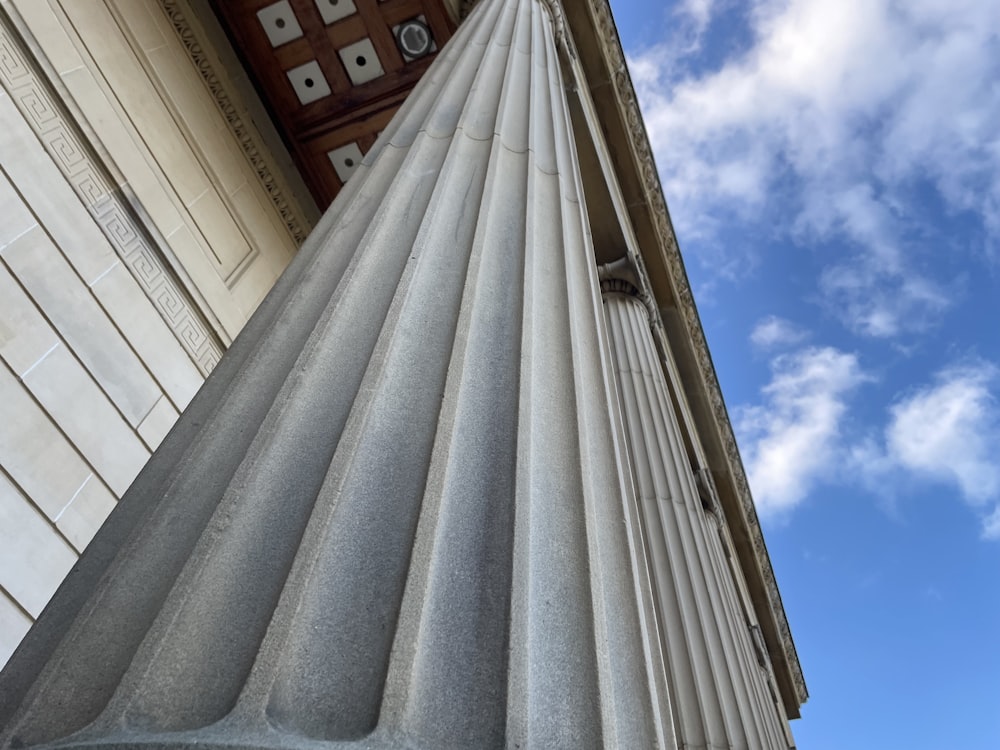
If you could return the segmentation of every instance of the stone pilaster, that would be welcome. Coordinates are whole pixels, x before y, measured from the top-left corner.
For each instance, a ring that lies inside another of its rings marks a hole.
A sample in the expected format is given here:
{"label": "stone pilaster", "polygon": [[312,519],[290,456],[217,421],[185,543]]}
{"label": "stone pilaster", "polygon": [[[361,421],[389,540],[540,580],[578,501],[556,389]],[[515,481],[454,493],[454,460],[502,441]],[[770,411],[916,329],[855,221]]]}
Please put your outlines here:
{"label": "stone pilaster", "polygon": [[643,544],[653,583],[654,605],[659,623],[677,748],[784,748],[788,746],[774,703],[766,688],[767,671],[756,663],[746,614],[738,602],[736,586],[721,548],[717,512],[707,512],[702,502],[651,331],[647,301],[641,294],[641,283],[626,261],[602,268],[602,289],[632,470],[641,511]]}
{"label": "stone pilaster", "polygon": [[484,0],[443,51],[80,561],[0,679],[0,746],[9,749],[68,742],[80,747],[590,747],[649,748],[665,743],[636,591],[637,526],[617,459],[623,452],[610,416],[615,395],[580,189],[580,179],[550,16],[540,0]]}

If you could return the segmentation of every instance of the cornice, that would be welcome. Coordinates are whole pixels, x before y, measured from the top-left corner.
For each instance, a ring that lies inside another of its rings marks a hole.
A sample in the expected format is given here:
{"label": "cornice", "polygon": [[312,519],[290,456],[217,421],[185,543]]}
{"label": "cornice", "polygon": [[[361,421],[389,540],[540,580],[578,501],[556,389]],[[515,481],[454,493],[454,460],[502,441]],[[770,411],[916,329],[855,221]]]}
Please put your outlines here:
{"label": "cornice", "polygon": [[727,514],[730,525],[742,527],[749,538],[755,562],[768,597],[768,604],[792,680],[799,705],[807,700],[808,692],[763,536],[742,461],[697,310],[669,215],[645,126],[628,70],[608,0],[588,0],[598,42],[610,73],[610,80],[628,136],[642,186],[646,204],[671,281],[677,306],[697,362],[697,371],[724,449],[727,470],[739,501],[740,513],[736,519]]}
{"label": "cornice", "polygon": [[302,245],[309,233],[310,228],[308,223],[288,198],[274,167],[266,155],[267,149],[262,147],[252,125],[246,122],[233,102],[228,86],[216,71],[203,43],[189,21],[183,0],[158,0],[159,6],[166,16],[209,92],[274,207],[278,212],[286,229],[297,245]]}

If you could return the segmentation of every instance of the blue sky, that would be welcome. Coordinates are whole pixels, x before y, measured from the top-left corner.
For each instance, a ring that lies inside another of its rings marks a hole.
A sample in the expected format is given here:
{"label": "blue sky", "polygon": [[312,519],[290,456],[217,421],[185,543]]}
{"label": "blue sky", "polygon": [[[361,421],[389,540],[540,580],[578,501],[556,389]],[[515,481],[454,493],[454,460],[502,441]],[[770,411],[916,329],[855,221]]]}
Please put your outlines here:
{"label": "blue sky", "polygon": [[667,198],[762,521],[811,695],[793,729],[801,750],[999,748],[1000,744],[1000,250],[1000,4],[994,0],[686,0],[672,3],[611,0]]}

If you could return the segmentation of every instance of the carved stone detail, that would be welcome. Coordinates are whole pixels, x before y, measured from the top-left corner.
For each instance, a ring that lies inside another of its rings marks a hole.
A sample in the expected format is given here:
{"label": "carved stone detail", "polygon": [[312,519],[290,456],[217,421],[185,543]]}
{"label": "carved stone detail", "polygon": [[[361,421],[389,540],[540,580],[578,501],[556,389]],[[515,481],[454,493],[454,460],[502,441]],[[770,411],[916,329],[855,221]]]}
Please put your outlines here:
{"label": "carved stone detail", "polygon": [[662,323],[652,295],[648,277],[642,267],[641,258],[630,253],[617,260],[601,265],[598,270],[602,293],[615,292],[635,297],[641,302],[645,309],[647,320],[654,333],[658,327],[662,329]]}
{"label": "carved stone detail", "polygon": [[262,147],[252,127],[241,117],[224,84],[220,79],[202,44],[184,13],[183,3],[178,0],[158,0],[161,9],[165,14],[216,105],[273,205],[278,212],[286,229],[297,245],[301,245],[309,234],[308,224],[291,201],[287,198],[265,154],[267,149]]}
{"label": "carved stone detail", "polygon": [[600,281],[601,294],[616,293],[638,298],[639,294],[638,289],[628,281],[620,278],[607,278]]}
{"label": "carved stone detail", "polygon": [[566,52],[570,58],[576,59],[576,53],[572,43],[571,38],[567,31],[567,26],[561,0],[541,0],[542,4],[548,11],[553,23],[553,32],[558,46]]}
{"label": "carved stone detail", "polygon": [[679,309],[698,363],[698,367],[725,450],[729,472],[733,479],[743,512],[743,523],[749,535],[768,595],[770,607],[796,688],[798,701],[805,702],[808,693],[772,567],[767,553],[751,493],[726,407],[713,365],[669,216],[648,137],[609,5],[608,0],[589,0],[590,9],[611,75],[611,81],[626,125],[659,244],[673,283]]}
{"label": "carved stone detail", "polygon": [[709,468],[705,467],[698,469],[695,473],[695,478],[698,491],[704,510],[717,518],[720,523],[724,523],[724,517],[721,511],[721,507],[718,496],[713,477]]}
{"label": "carved stone detail", "polygon": [[115,251],[204,376],[211,372],[221,356],[223,347],[168,265],[164,262],[154,240],[121,194],[100,158],[92,150],[85,135],[61,102],[60,97],[35,61],[6,13],[0,10],[0,83],[44,148]]}

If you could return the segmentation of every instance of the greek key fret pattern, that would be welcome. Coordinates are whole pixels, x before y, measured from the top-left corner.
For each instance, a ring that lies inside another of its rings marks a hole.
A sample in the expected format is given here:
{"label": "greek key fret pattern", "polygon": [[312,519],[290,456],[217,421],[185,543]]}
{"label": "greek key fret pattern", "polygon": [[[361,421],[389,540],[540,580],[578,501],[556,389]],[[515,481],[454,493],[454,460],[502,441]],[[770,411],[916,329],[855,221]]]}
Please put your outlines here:
{"label": "greek key fret pattern", "polygon": [[6,13],[0,10],[0,83],[117,254],[139,284],[203,375],[207,375],[222,356],[222,346],[194,304],[161,259],[153,241],[127,207],[99,159],[87,145],[86,137],[61,104],[49,81],[35,63]]}

